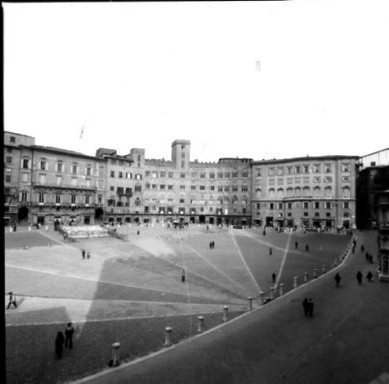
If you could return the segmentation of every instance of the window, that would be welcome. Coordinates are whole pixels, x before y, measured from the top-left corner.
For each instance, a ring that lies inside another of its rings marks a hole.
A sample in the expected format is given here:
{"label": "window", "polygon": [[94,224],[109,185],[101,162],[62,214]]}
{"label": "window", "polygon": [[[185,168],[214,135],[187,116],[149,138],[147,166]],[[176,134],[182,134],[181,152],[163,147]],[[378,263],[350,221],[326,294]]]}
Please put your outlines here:
{"label": "window", "polygon": [[87,195],[85,197],[85,204],[90,204],[90,197],[91,196]]}
{"label": "window", "polygon": [[301,167],[299,166],[295,166],[295,173],[298,174],[301,172]]}
{"label": "window", "polygon": [[77,174],[77,164],[73,164],[72,167],[72,174]]}
{"label": "window", "polygon": [[110,175],[113,179],[115,177],[115,173],[116,172],[112,171],[111,170]]}
{"label": "window", "polygon": [[344,202],[343,205],[344,209],[349,209],[349,202]]}
{"label": "window", "polygon": [[61,185],[62,181],[62,176],[57,176],[56,179],[56,183],[57,185]]}
{"label": "window", "polygon": [[151,187],[151,189],[156,190],[157,188],[157,184],[152,184]]}
{"label": "window", "polygon": [[289,175],[293,174],[293,167],[292,166],[288,166],[287,169],[287,174]]}
{"label": "window", "polygon": [[29,173],[22,173],[22,182],[28,182],[29,180]]}
{"label": "window", "polygon": [[160,190],[165,190],[166,189],[166,185],[162,184],[160,186]]}
{"label": "window", "polygon": [[185,173],[180,173],[180,178],[185,178]]}
{"label": "window", "polygon": [[304,216],[307,217],[308,216],[308,212],[304,212]]}
{"label": "window", "polygon": [[306,209],[308,209],[309,205],[308,202],[304,202],[303,204],[303,208]]}
{"label": "window", "polygon": [[166,172],[162,171],[160,173],[160,177],[162,178],[166,177]]}
{"label": "window", "polygon": [[181,161],[181,168],[185,168],[185,161]]}
{"label": "window", "polygon": [[350,164],[346,163],[343,163],[342,166],[342,172],[346,173],[350,172]]}
{"label": "window", "polygon": [[142,179],[142,175],[140,174],[135,174],[135,179],[137,180],[141,180]]}
{"label": "window", "polygon": [[288,209],[292,209],[292,203],[287,203],[287,207]]}
{"label": "window", "polygon": [[321,216],[320,215],[319,212],[315,212],[314,216],[317,217]]}
{"label": "window", "polygon": [[132,173],[130,173],[126,172],[126,179],[132,179]]}
{"label": "window", "polygon": [[274,203],[270,203],[269,208],[270,206],[270,210],[273,210],[274,208]]}
{"label": "window", "polygon": [[47,164],[45,159],[42,159],[40,162],[40,170],[46,170],[46,164]]}
{"label": "window", "polygon": [[86,174],[87,176],[91,176],[91,174],[92,168],[89,166],[87,166],[86,170]]}
{"label": "window", "polygon": [[136,185],[134,189],[135,192],[141,192],[141,188],[142,189],[140,185]]}
{"label": "window", "polygon": [[274,167],[269,167],[268,171],[268,175],[270,176],[274,176],[275,175],[275,171]]}
{"label": "window", "polygon": [[205,191],[205,186],[204,185],[200,185],[200,188],[199,189],[203,191],[204,189]]}
{"label": "window", "polygon": [[57,172],[59,172],[59,173],[63,172],[63,164],[62,162],[58,162],[57,165]]}
{"label": "window", "polygon": [[98,195],[98,204],[102,204],[102,195]]}
{"label": "window", "polygon": [[185,199],[179,199],[180,204],[181,203],[185,203]]}
{"label": "window", "polygon": [[229,190],[229,186],[225,186],[224,189],[225,192],[228,192]]}
{"label": "window", "polygon": [[273,179],[269,179],[269,185],[275,185],[275,180]]}
{"label": "window", "polygon": [[242,186],[241,189],[242,192],[248,192],[248,186]]}
{"label": "window", "polygon": [[205,178],[206,176],[206,174],[204,173],[200,173],[200,178]]}
{"label": "window", "polygon": [[44,203],[44,193],[39,193],[38,198],[38,202],[40,203]]}
{"label": "window", "polygon": [[223,187],[222,186],[218,186],[218,192],[222,192],[223,191]]}
{"label": "window", "polygon": [[119,178],[123,178],[123,172],[120,172],[119,170]]}
{"label": "window", "polygon": [[180,190],[185,190],[185,185],[180,185]]}
{"label": "window", "polygon": [[319,202],[314,202],[314,207],[315,209],[319,209]]}
{"label": "window", "polygon": [[325,209],[331,209],[331,203],[330,202],[326,202],[324,203]]}
{"label": "window", "polygon": [[15,143],[16,142],[16,138],[14,136],[10,136],[10,141],[11,143]]}
{"label": "window", "polygon": [[6,162],[7,164],[11,164],[12,162],[12,157],[11,156],[7,156],[6,158]]}
{"label": "window", "polygon": [[27,192],[22,192],[21,195],[21,201],[23,202],[27,202],[27,198],[28,196]]}
{"label": "window", "polygon": [[215,177],[215,172],[214,174],[213,172],[209,174],[209,178],[214,179]]}
{"label": "window", "polygon": [[283,185],[284,183],[284,179],[277,179],[277,185]]}
{"label": "window", "polygon": [[217,176],[218,174],[218,178],[223,178],[223,172],[218,172]]}
{"label": "window", "polygon": [[332,164],[324,164],[324,172],[327,173],[331,173],[332,170],[331,165]]}
{"label": "window", "polygon": [[225,178],[229,178],[230,177],[230,173],[229,172],[225,172]]}
{"label": "window", "polygon": [[313,173],[319,173],[321,172],[321,168],[320,164],[314,164],[313,167]]}
{"label": "window", "polygon": [[60,204],[61,202],[61,195],[60,194],[56,194],[55,198],[55,202],[56,204]]}
{"label": "window", "polygon": [[191,190],[196,190],[196,186],[195,185],[191,185]]}
{"label": "window", "polygon": [[155,171],[154,170],[151,174],[152,179],[153,178],[157,178],[158,177],[158,173]]}
{"label": "window", "polygon": [[232,185],[232,192],[238,192],[238,186],[234,185],[233,187]]}
{"label": "window", "polygon": [[282,167],[277,167],[277,175],[280,176],[284,175],[284,168]]}
{"label": "window", "polygon": [[235,171],[233,172],[232,173],[232,178],[237,178],[238,177],[238,173],[239,172]]}
{"label": "window", "polygon": [[169,178],[173,178],[174,176],[174,172],[168,172],[168,176]]}
{"label": "window", "polygon": [[245,178],[249,177],[248,176],[248,172],[247,171],[243,171],[242,173],[242,177]]}
{"label": "window", "polygon": [[24,169],[28,169],[29,167],[29,159],[23,159],[22,162],[22,168]]}
{"label": "window", "polygon": [[46,175],[44,174],[40,174],[39,176],[39,180],[40,184],[45,184],[46,182]]}
{"label": "window", "polygon": [[11,175],[7,174],[5,177],[5,181],[8,183],[12,182],[11,181]]}
{"label": "window", "polygon": [[307,165],[303,165],[303,173],[307,174],[308,172],[309,174],[309,166]]}
{"label": "window", "polygon": [[115,187],[114,186],[110,186],[110,191],[114,191],[115,189]]}

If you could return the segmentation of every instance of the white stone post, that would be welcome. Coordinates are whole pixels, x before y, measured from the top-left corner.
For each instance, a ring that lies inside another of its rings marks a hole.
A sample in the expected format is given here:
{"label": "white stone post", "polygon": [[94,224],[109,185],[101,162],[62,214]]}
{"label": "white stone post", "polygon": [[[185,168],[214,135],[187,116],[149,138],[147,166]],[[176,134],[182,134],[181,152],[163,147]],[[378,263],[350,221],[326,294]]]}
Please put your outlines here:
{"label": "white stone post", "polygon": [[228,320],[228,306],[224,306],[223,309],[223,322],[229,321]]}
{"label": "white stone post", "polygon": [[12,226],[9,227],[9,232],[12,233],[13,231]]}
{"label": "white stone post", "polygon": [[253,304],[253,300],[252,297],[248,297],[249,310],[252,310],[253,309],[253,305],[251,304]]}
{"label": "white stone post", "polygon": [[204,318],[203,316],[198,316],[198,327],[197,331],[200,333],[203,332],[203,328]]}
{"label": "white stone post", "polygon": [[265,302],[265,293],[263,292],[260,293],[261,303],[264,304]]}
{"label": "white stone post", "polygon": [[294,288],[297,288],[298,286],[298,278],[296,275],[294,278],[294,285],[293,283]]}
{"label": "white stone post", "polygon": [[272,286],[270,289],[270,298],[272,301],[275,297],[275,286]]}
{"label": "white stone post", "polygon": [[165,340],[164,347],[168,347],[171,346],[171,336],[172,328],[170,327],[165,327]]}
{"label": "white stone post", "polygon": [[326,265],[323,264],[322,267],[322,273],[325,274],[326,272]]}
{"label": "white stone post", "polygon": [[308,274],[306,271],[304,274],[304,283],[307,283],[308,281]]}
{"label": "white stone post", "polygon": [[29,232],[31,232],[31,225],[29,225],[29,229],[28,227]]}
{"label": "white stone post", "polygon": [[279,288],[279,296],[282,296],[283,294],[283,283],[280,283]]}
{"label": "white stone post", "polygon": [[313,273],[313,278],[317,278],[317,268],[314,268]]}
{"label": "white stone post", "polygon": [[120,363],[120,359],[119,355],[120,343],[118,342],[116,342],[112,344],[112,366],[118,366]]}

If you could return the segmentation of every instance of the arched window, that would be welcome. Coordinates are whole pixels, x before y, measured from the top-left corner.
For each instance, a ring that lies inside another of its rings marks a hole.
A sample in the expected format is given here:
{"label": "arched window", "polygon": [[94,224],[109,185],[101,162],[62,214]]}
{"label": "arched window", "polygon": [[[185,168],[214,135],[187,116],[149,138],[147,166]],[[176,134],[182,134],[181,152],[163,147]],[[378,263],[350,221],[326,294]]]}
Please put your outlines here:
{"label": "arched window", "polygon": [[262,189],[260,188],[256,188],[255,191],[255,197],[257,198],[261,198],[262,193]]}
{"label": "arched window", "polygon": [[277,191],[277,198],[282,199],[284,196],[284,189],[282,188],[278,188]]}
{"label": "arched window", "polygon": [[295,197],[301,197],[301,189],[300,187],[296,187],[294,191],[294,193]]}
{"label": "arched window", "polygon": [[287,197],[292,197],[293,195],[293,188],[289,187],[287,189]]}
{"label": "arched window", "polygon": [[328,186],[324,188],[325,196],[326,197],[331,197],[332,193],[332,188],[329,186]]}
{"label": "arched window", "polygon": [[315,186],[313,189],[313,193],[315,198],[319,198],[321,194],[321,188],[319,186]]}
{"label": "arched window", "polygon": [[269,198],[274,198],[275,194],[275,189],[274,188],[270,188],[269,191]]}
{"label": "arched window", "polygon": [[343,197],[346,198],[350,198],[350,188],[348,186],[344,186],[346,187],[343,187]]}
{"label": "arched window", "polygon": [[303,196],[309,196],[310,194],[310,187],[306,186],[303,188]]}

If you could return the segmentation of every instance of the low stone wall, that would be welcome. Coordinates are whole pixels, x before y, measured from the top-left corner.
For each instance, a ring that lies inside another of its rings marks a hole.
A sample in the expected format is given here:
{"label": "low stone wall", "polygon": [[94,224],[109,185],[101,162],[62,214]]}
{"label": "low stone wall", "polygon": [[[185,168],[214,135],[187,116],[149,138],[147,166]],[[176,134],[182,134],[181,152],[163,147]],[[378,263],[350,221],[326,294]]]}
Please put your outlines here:
{"label": "low stone wall", "polygon": [[65,237],[74,239],[79,238],[102,237],[109,237],[108,229],[97,225],[86,225],[84,226],[61,226],[61,232],[67,236]]}

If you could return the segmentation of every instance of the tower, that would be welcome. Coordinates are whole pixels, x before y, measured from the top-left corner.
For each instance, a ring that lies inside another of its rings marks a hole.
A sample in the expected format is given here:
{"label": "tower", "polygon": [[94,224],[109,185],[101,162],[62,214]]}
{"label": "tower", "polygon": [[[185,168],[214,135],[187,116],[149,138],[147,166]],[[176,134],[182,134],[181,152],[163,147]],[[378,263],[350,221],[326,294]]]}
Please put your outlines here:
{"label": "tower", "polygon": [[174,164],[176,168],[183,169],[187,169],[189,168],[190,160],[190,141],[188,140],[175,140],[172,144],[172,161]]}

